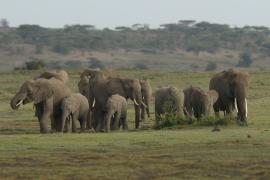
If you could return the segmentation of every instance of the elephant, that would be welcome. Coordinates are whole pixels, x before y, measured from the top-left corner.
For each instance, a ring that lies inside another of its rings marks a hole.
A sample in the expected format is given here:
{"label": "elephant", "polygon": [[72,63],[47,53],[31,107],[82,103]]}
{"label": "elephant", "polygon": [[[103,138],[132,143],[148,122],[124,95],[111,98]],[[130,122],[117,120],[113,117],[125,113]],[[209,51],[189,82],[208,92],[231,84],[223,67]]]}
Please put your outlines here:
{"label": "elephant", "polygon": [[184,89],[183,91],[184,95],[184,111],[185,115],[189,116],[190,117],[191,117],[193,113],[192,112],[191,100],[191,96],[194,91],[197,87],[192,86],[188,86],[190,87]]}
{"label": "elephant", "polygon": [[109,129],[114,130],[118,129],[121,124],[124,130],[126,130],[128,129],[127,118],[127,102],[125,98],[117,94],[115,94],[108,98],[106,105],[106,111],[104,116],[105,130],[107,132],[108,132],[111,130]]}
{"label": "elephant", "polygon": [[48,132],[45,121],[49,118],[51,119],[51,131],[60,131],[61,125],[60,121],[61,117],[61,107],[60,109],[62,99],[66,97],[70,96],[71,92],[70,90],[63,81],[54,78],[50,79],[39,78],[35,80],[28,80],[23,83],[20,89],[12,99],[10,104],[12,109],[18,109],[21,104],[26,104],[34,101],[34,106],[36,110],[35,115],[38,119],[40,127],[40,133],[46,133]]}
{"label": "elephant", "polygon": [[183,110],[184,100],[184,96],[183,92],[178,90],[177,88],[173,86],[168,86],[170,87],[162,87],[156,90],[155,95],[155,113],[156,119],[160,117],[163,114],[170,114],[174,116],[183,117]]}
{"label": "elephant", "polygon": [[79,93],[73,93],[68,97],[64,98],[61,103],[62,114],[61,123],[61,132],[63,132],[66,124],[68,124],[66,121],[71,119],[72,121],[72,132],[76,132],[76,120],[79,120],[80,124],[81,130],[82,131],[86,129],[86,123],[90,125],[91,125],[91,121],[90,114],[89,106],[87,98]]}
{"label": "elephant", "polygon": [[215,102],[216,102],[218,98],[218,94],[215,90],[211,90],[207,92],[206,92],[202,89],[198,87],[194,88],[193,86],[193,91],[191,94],[190,101],[190,105],[193,111],[195,117],[199,120],[201,120],[203,116],[204,117],[209,115],[212,107]]}
{"label": "elephant", "polygon": [[110,97],[114,94],[118,94],[122,96],[127,99],[131,99],[134,103],[135,115],[135,128],[138,129],[139,127],[140,119],[140,115],[141,105],[144,104],[142,100],[141,90],[141,86],[139,80],[137,79],[123,78],[119,77],[111,78],[106,78],[103,76],[98,76],[100,75],[93,77],[90,78],[89,83],[89,96],[88,100],[91,108],[93,108],[94,123],[93,121],[94,126],[97,131],[98,131],[105,128],[103,126],[102,128],[104,117],[104,113],[106,110],[106,103],[109,97]]}
{"label": "elephant", "polygon": [[152,94],[152,88],[150,84],[149,80],[140,80],[141,89],[142,97],[143,101],[146,106],[145,108],[144,104],[141,108],[141,119],[144,120],[145,118],[145,110],[149,119],[150,116],[150,113],[149,108],[151,100]]}
{"label": "elephant", "polygon": [[237,114],[237,119],[242,123],[243,123],[247,125],[247,114],[248,110],[247,103],[247,98],[249,86],[249,74],[245,72],[241,72],[237,70],[233,69],[229,69],[229,70],[218,73],[213,76],[210,81],[209,85],[209,89],[211,90],[215,90],[218,92],[219,96],[218,100],[216,102],[213,106],[216,116],[219,116],[219,111],[224,111],[224,113],[228,114],[231,116],[234,109],[236,110]]}
{"label": "elephant", "polygon": [[43,78],[45,79],[49,79],[53,78],[63,81],[66,85],[69,81],[69,77],[67,72],[63,70],[59,70],[55,71],[46,71],[39,75],[38,77],[34,78],[35,79]]}
{"label": "elephant", "polygon": [[82,72],[80,76],[80,81],[78,83],[79,92],[83,95],[88,98],[89,96],[89,77],[93,77],[92,78],[99,76],[105,78],[116,77],[117,75],[113,72],[111,70],[107,70],[91,69],[87,69]]}

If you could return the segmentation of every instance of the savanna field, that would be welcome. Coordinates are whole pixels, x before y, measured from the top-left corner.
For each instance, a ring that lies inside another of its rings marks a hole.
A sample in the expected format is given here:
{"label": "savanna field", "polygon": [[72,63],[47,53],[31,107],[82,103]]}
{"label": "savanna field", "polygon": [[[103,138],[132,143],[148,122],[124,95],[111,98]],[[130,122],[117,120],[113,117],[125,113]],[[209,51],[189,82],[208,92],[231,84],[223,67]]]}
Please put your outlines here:
{"label": "savanna field", "polygon": [[[57,133],[51,134],[40,134],[37,120],[34,116],[33,104],[26,105],[15,111],[10,108],[10,99],[16,93],[23,82],[40,74],[40,71],[16,71],[11,73],[0,73],[0,179],[181,179],[232,179],[270,179],[270,73],[270,71],[260,71],[250,72],[250,86],[248,100],[248,127],[233,123],[226,126],[220,126],[220,131],[213,131],[213,126],[186,125],[168,129],[154,130],[154,109],[152,100],[151,112],[152,116],[141,124],[140,130],[134,130],[134,109],[130,101],[128,112],[129,131],[119,131],[108,133],[88,133],[66,134]],[[174,85],[180,88],[184,88],[192,84],[208,89],[208,83],[214,73],[170,72],[150,71],[123,71],[116,71],[123,76],[137,78],[148,78],[154,90],[159,86]],[[80,71],[70,71],[70,86],[74,92],[78,91],[77,84],[79,80]]]}

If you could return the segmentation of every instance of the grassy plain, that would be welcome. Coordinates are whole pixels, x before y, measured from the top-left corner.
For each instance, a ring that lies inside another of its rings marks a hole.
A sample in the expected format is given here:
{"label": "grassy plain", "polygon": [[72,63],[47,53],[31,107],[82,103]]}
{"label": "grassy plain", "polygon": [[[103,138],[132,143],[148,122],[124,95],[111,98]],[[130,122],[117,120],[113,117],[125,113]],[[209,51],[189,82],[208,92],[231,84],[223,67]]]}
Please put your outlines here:
{"label": "grassy plain", "polygon": [[[270,110],[270,72],[251,72],[251,85],[248,98],[249,114],[248,118],[249,126],[245,127],[234,125],[221,127],[221,131],[212,132],[213,127],[184,126],[177,129],[157,130],[152,129],[154,122],[153,116],[148,120],[142,123],[142,129],[134,131],[134,114],[131,103],[129,110],[129,132],[118,131],[107,134],[100,133],[94,134],[39,134],[37,121],[34,116],[32,104],[27,105],[16,111],[10,110],[9,101],[23,82],[39,74],[38,70],[30,72],[0,73],[0,80],[0,179],[181,179],[218,179],[270,179]],[[165,73],[157,71],[119,71],[121,75],[140,78],[149,77],[154,90],[157,86],[172,85],[183,88],[191,84],[195,84],[207,89],[209,80],[213,73],[187,73],[175,72]],[[76,92],[79,76],[79,72],[70,72],[71,81],[70,86]],[[151,108],[153,113],[153,105]]]}

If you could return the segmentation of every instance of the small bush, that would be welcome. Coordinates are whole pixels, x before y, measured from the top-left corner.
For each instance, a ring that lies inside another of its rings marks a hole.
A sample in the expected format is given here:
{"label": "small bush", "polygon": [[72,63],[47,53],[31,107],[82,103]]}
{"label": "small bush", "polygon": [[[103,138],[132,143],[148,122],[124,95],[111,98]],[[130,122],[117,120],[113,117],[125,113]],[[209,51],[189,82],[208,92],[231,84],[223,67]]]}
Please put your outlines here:
{"label": "small bush", "polygon": [[210,117],[205,117],[203,118],[199,121],[193,117],[178,117],[167,114],[166,114],[156,118],[155,127],[153,128],[157,129],[170,128],[174,127],[178,127],[182,125],[186,125],[203,126],[215,126],[219,125],[222,126],[226,126],[230,124],[233,124],[233,121],[227,117],[220,118]]}
{"label": "small bush", "polygon": [[208,62],[208,63],[205,69],[207,71],[213,71],[217,69],[217,64],[214,62]]}
{"label": "small bush", "polygon": [[248,52],[243,52],[245,53],[241,53],[239,56],[240,59],[237,65],[237,67],[250,67],[253,61],[251,57],[251,54]]}
{"label": "small bush", "polygon": [[70,50],[69,48],[65,46],[60,44],[57,44],[52,47],[52,51],[53,51],[60,54],[68,54]]}
{"label": "small bush", "polygon": [[104,69],[105,67],[105,66],[101,61],[94,57],[90,57],[92,58],[89,58],[89,68],[93,68],[93,69],[97,68]]}
{"label": "small bush", "polygon": [[45,63],[41,60],[30,60],[32,61],[25,62],[25,64],[24,69],[29,70],[37,70],[41,69],[45,67]]}
{"label": "small bush", "polygon": [[141,70],[145,70],[149,69],[147,65],[140,63],[139,63],[135,65],[134,68],[135,69]]}

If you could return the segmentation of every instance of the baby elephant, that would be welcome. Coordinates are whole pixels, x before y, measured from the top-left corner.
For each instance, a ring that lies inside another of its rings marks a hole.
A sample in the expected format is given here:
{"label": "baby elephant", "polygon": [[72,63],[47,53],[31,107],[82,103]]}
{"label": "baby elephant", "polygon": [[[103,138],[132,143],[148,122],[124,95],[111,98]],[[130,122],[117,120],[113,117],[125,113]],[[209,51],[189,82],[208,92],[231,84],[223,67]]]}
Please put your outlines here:
{"label": "baby elephant", "polygon": [[156,90],[155,97],[155,110],[156,118],[157,118],[162,114],[168,113],[173,115],[176,116],[182,117],[183,115],[183,110],[184,96],[183,92],[178,90],[176,87],[170,86],[168,87],[163,87]]}
{"label": "baby elephant", "polygon": [[122,124],[123,129],[126,130],[128,129],[127,118],[127,102],[125,98],[117,94],[115,94],[108,98],[106,105],[106,110],[104,118],[105,126],[105,131],[108,132],[111,130],[109,129],[114,130],[119,129],[119,128]]}
{"label": "baby elephant", "polygon": [[[218,94],[215,90],[211,90],[206,92],[202,89],[198,87],[192,87],[192,91],[190,94],[190,107],[193,111],[195,117],[199,120],[204,116],[210,115],[209,114],[211,109],[213,105],[217,100],[218,98]],[[189,110],[190,112],[190,109]]]}
{"label": "baby elephant", "polygon": [[86,97],[85,97],[79,93],[74,93],[70,96],[68,97],[63,99],[61,103],[62,115],[62,119],[61,132],[63,132],[65,127],[66,126],[69,132],[69,122],[71,118],[72,122],[72,132],[76,132],[76,120],[79,120],[80,124],[81,130],[84,130],[86,127],[86,122],[89,129],[90,128],[91,130],[91,120],[88,101]]}

